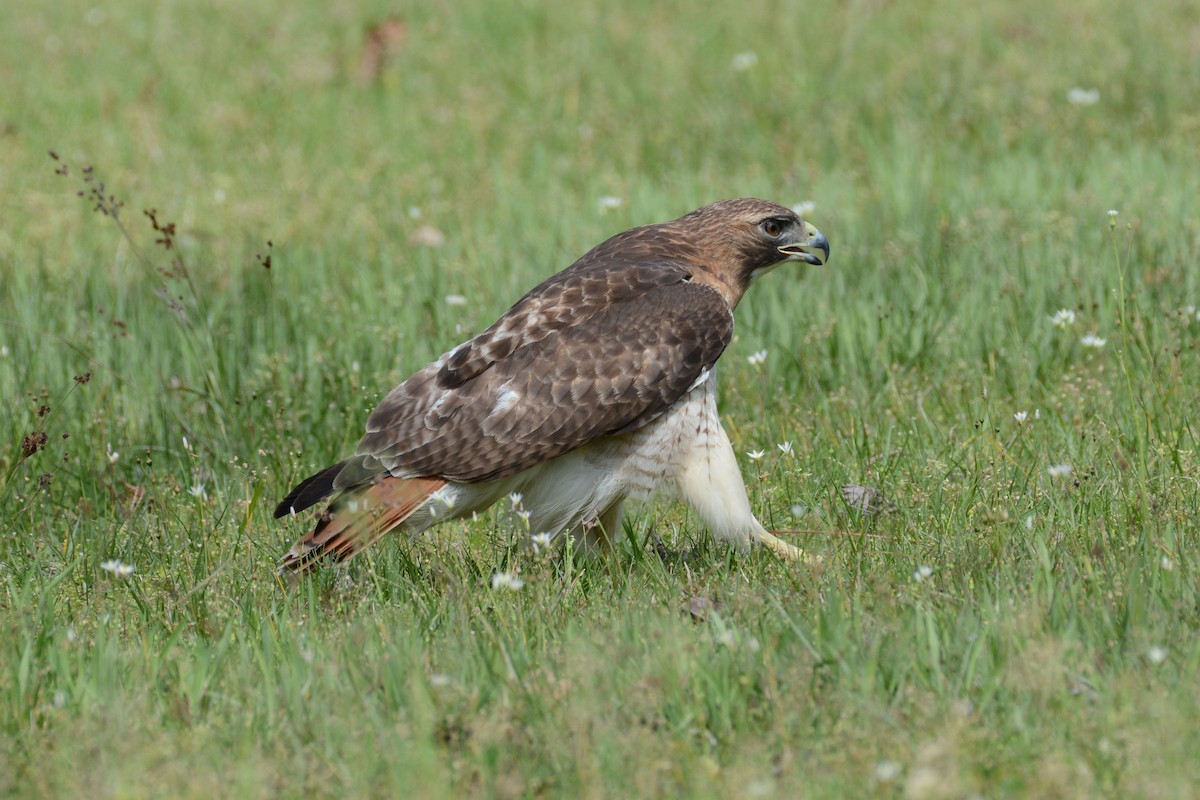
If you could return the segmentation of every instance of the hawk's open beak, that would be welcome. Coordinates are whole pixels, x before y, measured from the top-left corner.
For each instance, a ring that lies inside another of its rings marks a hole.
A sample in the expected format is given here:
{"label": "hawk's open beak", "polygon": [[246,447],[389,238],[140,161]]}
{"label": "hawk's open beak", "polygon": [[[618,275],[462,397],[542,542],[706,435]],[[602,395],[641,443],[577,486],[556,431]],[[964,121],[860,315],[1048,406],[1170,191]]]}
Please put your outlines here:
{"label": "hawk's open beak", "polygon": [[825,236],[810,223],[805,222],[805,235],[801,241],[781,246],[777,249],[780,253],[793,259],[803,261],[811,265],[818,266],[824,265],[828,261],[829,253],[829,243]]}

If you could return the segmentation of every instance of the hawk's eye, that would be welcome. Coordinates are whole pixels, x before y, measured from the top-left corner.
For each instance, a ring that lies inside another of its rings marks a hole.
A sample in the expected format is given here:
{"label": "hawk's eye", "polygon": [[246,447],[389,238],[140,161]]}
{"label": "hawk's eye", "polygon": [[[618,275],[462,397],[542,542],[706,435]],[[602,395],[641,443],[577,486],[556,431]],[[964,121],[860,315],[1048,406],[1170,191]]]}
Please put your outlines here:
{"label": "hawk's eye", "polygon": [[763,231],[768,237],[776,238],[783,232],[783,225],[778,219],[766,219],[760,226]]}

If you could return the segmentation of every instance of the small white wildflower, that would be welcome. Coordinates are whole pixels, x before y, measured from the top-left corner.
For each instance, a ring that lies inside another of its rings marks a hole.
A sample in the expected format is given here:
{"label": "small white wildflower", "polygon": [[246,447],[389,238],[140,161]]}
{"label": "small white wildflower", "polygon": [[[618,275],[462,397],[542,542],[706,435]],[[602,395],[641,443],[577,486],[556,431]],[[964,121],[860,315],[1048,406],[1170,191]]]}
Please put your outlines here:
{"label": "small white wildflower", "polygon": [[1172,571],[1174,568],[1174,563],[1172,559],[1168,556],[1165,555],[1161,557],[1160,563],[1160,567],[1165,571]]}
{"label": "small white wildflower", "polygon": [[65,706],[67,698],[66,693],[61,689],[54,692],[52,703],[55,708],[61,708]]}
{"label": "small white wildflower", "polygon": [[1146,655],[1147,659],[1154,665],[1160,665],[1168,658],[1168,650],[1160,646],[1156,645],[1149,648]]}
{"label": "small white wildflower", "polygon": [[454,306],[464,306],[468,304],[468,300],[464,295],[458,294],[449,294],[444,299],[447,305]]}
{"label": "small white wildflower", "polygon": [[1030,514],[1025,517],[1024,522],[1025,528],[1028,530],[1033,530],[1035,522],[1035,518],[1033,514]]}
{"label": "small white wildflower", "polygon": [[1101,348],[1105,346],[1108,340],[1095,335],[1088,335],[1081,338],[1080,342],[1082,346],[1093,348]]}
{"label": "small white wildflower", "polygon": [[190,495],[199,499],[204,499],[207,497],[204,484],[200,483],[197,483],[190,487],[188,491]]}
{"label": "small white wildflower", "polygon": [[513,510],[517,509],[521,504],[524,496],[518,492],[513,492],[508,495],[509,502]]}
{"label": "small white wildflower", "polygon": [[452,679],[448,676],[443,674],[434,674],[429,677],[429,684],[435,688],[443,688],[448,686],[452,683]]}
{"label": "small white wildflower", "polygon": [[1055,314],[1050,317],[1052,323],[1056,328],[1065,329],[1075,322],[1076,318],[1076,313],[1070,309],[1060,309]]}
{"label": "small white wildflower", "polygon": [[623,200],[619,197],[608,195],[598,198],[597,203],[599,210],[603,211],[616,209],[622,206]]}
{"label": "small white wildflower", "polygon": [[732,70],[739,72],[746,71],[756,66],[758,62],[758,58],[756,53],[752,51],[748,51],[735,55],[732,60]]}
{"label": "small white wildflower", "polygon": [[510,572],[496,572],[491,579],[491,586],[493,590],[504,588],[513,591],[519,590],[523,587],[525,582],[517,574]]}
{"label": "small white wildflower", "polygon": [[793,454],[793,447],[791,441],[785,441],[776,445],[783,456],[789,456]]}
{"label": "small white wildflower", "polygon": [[1022,410],[1014,413],[1014,419],[1019,423],[1023,423],[1027,420],[1028,414],[1027,412]]}
{"label": "small white wildflower", "polygon": [[803,201],[792,206],[791,210],[799,216],[804,217],[810,215],[816,211],[816,203],[812,201]]}
{"label": "small white wildflower", "polygon": [[185,450],[191,453],[191,447],[187,437],[182,435],[182,442]]}
{"label": "small white wildflower", "polygon": [[799,517],[803,516],[806,512],[806,508],[800,504],[794,504],[790,506],[790,512],[793,517]]}
{"label": "small white wildflower", "polygon": [[901,767],[898,763],[887,760],[876,762],[874,769],[874,776],[877,781],[884,783],[890,782],[898,778],[901,773]]}
{"label": "small white wildflower", "polygon": [[107,458],[110,463],[116,463],[120,456],[119,452],[113,451],[110,444],[106,443],[106,454]]}
{"label": "small white wildflower", "polygon": [[528,524],[532,513],[528,510],[520,510],[515,512],[517,517],[521,519],[524,523]]}
{"label": "small white wildflower", "polygon": [[136,570],[133,565],[126,564],[115,559],[105,561],[100,564],[100,568],[120,578],[125,578],[131,575]]}
{"label": "small white wildflower", "polygon": [[1034,415],[1034,419],[1036,420],[1040,420],[1040,409],[1035,409]]}
{"label": "small white wildflower", "polygon": [[921,565],[913,574],[913,580],[916,582],[922,582],[931,577],[934,571],[932,567],[927,565]]}
{"label": "small white wildflower", "polygon": [[765,363],[768,355],[768,351],[764,349],[755,352],[746,358],[751,366],[760,366]]}
{"label": "small white wildflower", "polygon": [[1089,106],[1096,105],[1100,100],[1100,94],[1098,89],[1085,89],[1077,87],[1069,90],[1067,94],[1067,99],[1070,104],[1080,106]]}
{"label": "small white wildflower", "polygon": [[746,454],[751,460],[758,460],[762,458],[765,454],[765,450],[754,450],[750,451],[747,451]]}
{"label": "small white wildflower", "polygon": [[0,345],[0,357],[7,357],[9,354],[9,348],[5,345]]}
{"label": "small white wildflower", "polygon": [[417,206],[409,206],[406,211],[407,214],[410,219],[419,219],[422,215],[422,209]]}
{"label": "small white wildflower", "polygon": [[1110,219],[1115,219],[1119,215],[1119,211],[1115,209],[1110,209],[1107,213]]}
{"label": "small white wildflower", "polygon": [[553,537],[550,533],[543,532],[531,536],[531,542],[536,553],[549,548],[552,543]]}
{"label": "small white wildflower", "polygon": [[65,638],[68,643],[72,643],[76,641],[77,637],[77,633],[76,629],[74,625],[68,625],[65,631]]}
{"label": "small white wildflower", "polygon": [[1072,465],[1064,463],[1051,465],[1046,469],[1051,478],[1061,478],[1070,475],[1073,469]]}

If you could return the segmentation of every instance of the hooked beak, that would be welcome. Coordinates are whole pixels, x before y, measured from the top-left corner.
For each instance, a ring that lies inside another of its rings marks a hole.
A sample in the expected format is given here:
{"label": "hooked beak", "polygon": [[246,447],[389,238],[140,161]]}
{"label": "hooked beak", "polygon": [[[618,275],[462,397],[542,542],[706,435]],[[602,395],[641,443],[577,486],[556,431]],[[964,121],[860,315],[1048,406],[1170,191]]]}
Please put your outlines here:
{"label": "hooked beak", "polygon": [[804,234],[799,241],[794,242],[778,247],[778,251],[789,259],[802,261],[811,265],[820,266],[827,263],[829,255],[829,244],[827,239],[819,230],[806,221]]}

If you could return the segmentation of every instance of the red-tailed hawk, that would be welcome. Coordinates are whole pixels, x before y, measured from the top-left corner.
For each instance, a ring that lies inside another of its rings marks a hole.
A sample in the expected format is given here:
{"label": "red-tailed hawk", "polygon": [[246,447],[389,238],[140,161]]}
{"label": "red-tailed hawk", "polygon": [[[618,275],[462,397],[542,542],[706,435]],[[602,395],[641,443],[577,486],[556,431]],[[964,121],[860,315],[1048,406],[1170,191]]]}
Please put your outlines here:
{"label": "red-tailed hawk", "polygon": [[299,512],[336,494],[313,530],[283,557],[280,572],[304,571],[323,555],[344,561],[395,528],[415,535],[437,523],[483,510],[502,498],[519,495],[530,534],[568,532],[588,548],[602,545],[619,529],[623,503],[664,490],[691,505],[715,536],[738,544],[761,543],[784,558],[798,558],[802,551],[768,533],[753,515],[731,445],[717,415],[714,366],[733,336],[733,311],[753,280],[785,262],[824,265],[830,251],[825,236],[786,207],[755,199],[731,199],[708,205],[673,221],[636,228],[614,236],[529,292],[488,329],[443,355],[392,390],[371,415],[354,455],[304,480],[277,506],[275,517]]}

